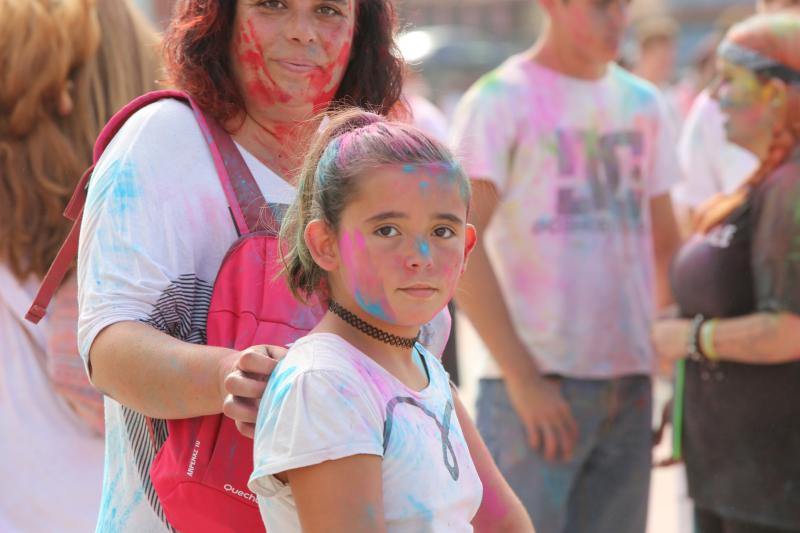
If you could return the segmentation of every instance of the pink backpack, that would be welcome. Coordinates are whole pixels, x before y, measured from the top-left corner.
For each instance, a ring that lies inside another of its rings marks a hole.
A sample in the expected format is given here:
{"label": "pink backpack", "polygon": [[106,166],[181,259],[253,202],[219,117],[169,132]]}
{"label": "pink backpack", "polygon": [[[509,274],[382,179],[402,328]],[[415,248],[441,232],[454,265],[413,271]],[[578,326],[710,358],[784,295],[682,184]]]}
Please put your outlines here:
{"label": "pink backpack", "polygon": [[[280,215],[278,208],[267,204],[241,155],[229,135],[212,119],[204,114],[187,94],[177,91],[155,91],[134,100],[113,117],[98,138],[94,151],[95,163],[120,127],[135,111],[161,98],[175,98],[190,104],[209,146],[239,237],[224,258],[214,285],[207,323],[207,344],[242,349],[257,344],[285,345],[295,341],[315,326],[325,312],[316,300],[306,307],[294,299],[283,278],[277,277],[282,265],[279,257],[277,237]],[[150,470],[151,479],[170,524],[181,532],[265,531],[254,496],[246,487],[253,468],[253,442],[239,433],[231,419],[220,414],[193,418],[167,421],[168,438],[158,452]],[[76,222],[48,273],[26,318],[34,322],[41,319],[52,296],[76,254],[80,222],[91,167],[83,176],[64,214]]]}

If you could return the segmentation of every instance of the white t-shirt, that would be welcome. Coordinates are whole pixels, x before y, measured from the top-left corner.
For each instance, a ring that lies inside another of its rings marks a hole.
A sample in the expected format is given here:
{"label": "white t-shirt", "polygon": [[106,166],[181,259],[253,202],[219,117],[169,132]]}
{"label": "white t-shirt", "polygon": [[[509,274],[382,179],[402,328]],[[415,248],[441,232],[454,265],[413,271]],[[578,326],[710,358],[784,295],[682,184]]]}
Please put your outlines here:
{"label": "white t-shirt", "polygon": [[[254,470],[248,486],[258,495],[259,505],[267,530],[284,533],[301,532],[291,487],[273,476],[284,471],[360,454],[382,455],[382,479],[384,515],[390,533],[456,533],[473,531],[470,523],[482,500],[482,488],[454,410],[448,375],[439,361],[423,348],[418,350],[427,365],[430,384],[420,392],[408,388],[365,354],[334,334],[316,333],[297,341],[275,371],[260,406],[254,442]],[[347,481],[342,479],[342,487],[346,491]]]}
{"label": "white t-shirt", "polygon": [[[184,341],[202,344],[206,343],[206,321],[213,285],[224,255],[238,237],[210,153],[190,107],[175,100],[161,100],[135,113],[122,127],[100,158],[90,182],[80,237],[78,272],[80,315],[78,329],[79,350],[85,361],[96,335],[110,324],[128,320],[141,321]],[[156,452],[144,416],[106,397],[106,462],[98,531],[170,531],[149,477],[149,469]],[[295,189],[242,148],[239,149],[268,203],[288,204],[295,198]],[[443,347],[449,332],[449,315],[440,315],[429,337],[431,344]],[[165,421],[155,421],[156,444],[159,448],[167,436]]]}
{"label": "white t-shirt", "polygon": [[[469,177],[490,180],[498,189],[499,204],[484,236],[484,242],[516,330],[544,372],[579,378],[608,378],[628,374],[651,373],[654,358],[648,331],[654,312],[654,263],[649,200],[668,191],[678,178],[672,125],[662,97],[655,87],[611,63],[604,78],[593,82],[567,77],[518,54],[481,79],[466,93],[455,115],[452,141]],[[484,375],[499,378],[499,371],[490,359]]]}
{"label": "white t-shirt", "polygon": [[441,142],[447,142],[448,138],[448,124],[445,115],[432,102],[420,95],[408,92],[405,96],[412,113],[413,125],[428,135]]}
{"label": "white t-shirt", "polygon": [[23,283],[18,282],[5,265],[0,263],[0,408],[0,492],[0,530],[4,533],[66,532],[83,533],[91,530],[95,523],[100,502],[100,485],[103,467],[103,440],[89,430],[55,391],[46,371],[46,342],[50,325],[47,316],[36,326],[22,319],[35,295],[41,280],[32,278]]}
{"label": "white t-shirt", "polygon": [[684,178],[674,189],[676,202],[695,209],[717,194],[730,194],[759,167],[759,160],[754,154],[728,141],[725,134],[724,119],[718,104],[705,89],[698,96],[694,102],[681,132],[678,148],[679,160]]}

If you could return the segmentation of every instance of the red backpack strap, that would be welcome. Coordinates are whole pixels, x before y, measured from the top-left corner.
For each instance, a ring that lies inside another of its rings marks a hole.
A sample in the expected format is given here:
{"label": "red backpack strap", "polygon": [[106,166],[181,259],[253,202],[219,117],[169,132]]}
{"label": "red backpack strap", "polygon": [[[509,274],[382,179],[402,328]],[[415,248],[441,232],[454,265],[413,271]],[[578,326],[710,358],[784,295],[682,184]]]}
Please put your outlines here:
{"label": "red backpack strap", "polygon": [[182,91],[172,90],[163,90],[147,93],[133,100],[114,115],[99,134],[93,150],[93,165],[84,173],[64,211],[64,216],[74,221],[72,228],[45,276],[34,300],[24,318],[36,324],[43,318],[54,293],[58,289],[77,254],[83,208],[86,198],[88,183],[95,165],[108,145],[122,126],[135,112],[156,101],[167,98],[173,98],[189,103],[211,152],[217,172],[240,235],[247,233],[261,224],[272,229],[277,229],[276,219],[261,193],[250,171],[231,137],[213,118],[206,115],[191,97]]}
{"label": "red backpack strap", "polygon": [[88,183],[96,163],[111,140],[130,116],[140,109],[153,102],[166,98],[172,98],[187,101],[188,97],[185,93],[174,90],[152,91],[135,99],[118,111],[109,121],[99,135],[94,147],[93,156],[93,164],[81,177],[64,212],[64,216],[75,222],[72,227],[43,280],[35,298],[25,317],[30,322],[37,323],[44,317],[47,308],[55,292],[61,284],[77,253],[83,207],[85,203]]}
{"label": "red backpack strap", "polygon": [[220,182],[227,198],[239,236],[261,228],[276,231],[279,226],[275,223],[276,218],[263,196],[252,174],[230,135],[224,130],[214,118],[206,115],[190,96],[189,101],[211,152]]}

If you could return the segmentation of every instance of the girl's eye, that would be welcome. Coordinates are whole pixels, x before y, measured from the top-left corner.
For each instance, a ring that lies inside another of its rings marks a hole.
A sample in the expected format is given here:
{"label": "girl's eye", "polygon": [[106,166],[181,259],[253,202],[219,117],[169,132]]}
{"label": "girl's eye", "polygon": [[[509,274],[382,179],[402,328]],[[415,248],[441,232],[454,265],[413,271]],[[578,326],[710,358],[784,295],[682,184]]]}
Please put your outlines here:
{"label": "girl's eye", "polygon": [[455,236],[455,231],[449,227],[444,226],[438,227],[434,229],[433,234],[437,237],[444,238],[446,239]]}
{"label": "girl's eye", "polygon": [[382,226],[375,231],[375,235],[376,234],[382,237],[392,237],[400,234],[399,233],[398,230],[392,226]]}

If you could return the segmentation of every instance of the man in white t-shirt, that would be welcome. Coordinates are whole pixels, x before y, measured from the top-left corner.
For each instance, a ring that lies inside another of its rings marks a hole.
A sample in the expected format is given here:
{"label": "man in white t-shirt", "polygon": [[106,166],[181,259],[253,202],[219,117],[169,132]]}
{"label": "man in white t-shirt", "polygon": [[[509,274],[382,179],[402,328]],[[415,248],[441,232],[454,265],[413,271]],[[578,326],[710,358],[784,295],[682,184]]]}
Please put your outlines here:
{"label": "man in white t-shirt", "polygon": [[525,505],[539,533],[581,532],[640,533],[645,529],[651,457],[651,376],[654,358],[648,330],[657,305],[669,302],[668,261],[680,242],[669,193],[678,178],[673,133],[663,98],[655,87],[614,65],[625,24],[627,0],[542,0],[550,20],[537,44],[529,51],[513,57],[475,84],[459,105],[453,125],[454,143],[474,184],[473,221],[482,236],[456,298],[492,356],[480,384],[477,424],[498,465]]}

